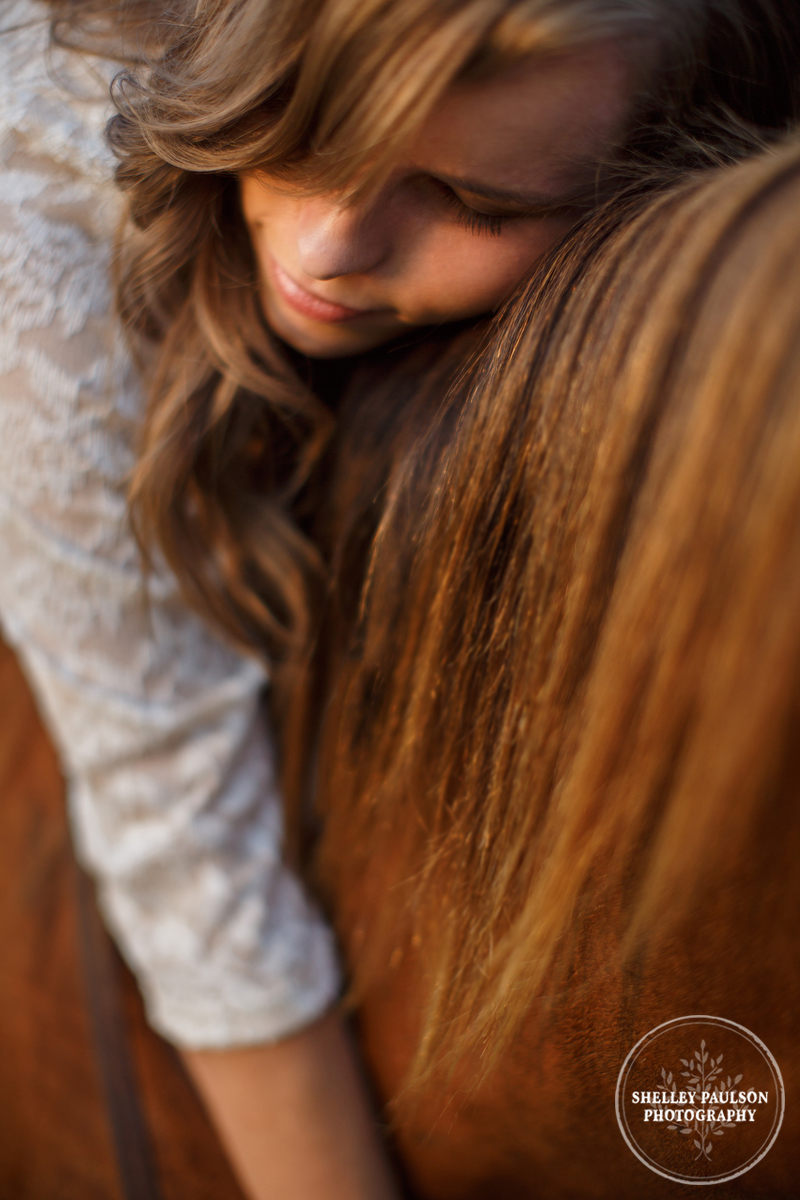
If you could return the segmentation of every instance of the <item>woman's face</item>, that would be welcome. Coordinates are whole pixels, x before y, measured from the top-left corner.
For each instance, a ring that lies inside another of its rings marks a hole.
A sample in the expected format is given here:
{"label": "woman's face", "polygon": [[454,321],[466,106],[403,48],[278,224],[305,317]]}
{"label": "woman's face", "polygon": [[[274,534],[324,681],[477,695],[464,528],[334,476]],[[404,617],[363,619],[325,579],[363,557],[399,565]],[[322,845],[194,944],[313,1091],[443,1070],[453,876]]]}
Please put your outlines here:
{"label": "woman's face", "polygon": [[637,80],[629,56],[619,43],[604,41],[553,58],[523,61],[486,81],[453,86],[436,108],[380,190],[352,205],[343,204],[335,195],[294,195],[264,175],[246,175],[241,182],[242,207],[259,263],[262,306],[272,329],[289,344],[311,356],[336,357],[364,352],[412,328],[480,315],[498,306],[550,244],[569,228],[596,184],[598,164],[618,140],[630,110]]}

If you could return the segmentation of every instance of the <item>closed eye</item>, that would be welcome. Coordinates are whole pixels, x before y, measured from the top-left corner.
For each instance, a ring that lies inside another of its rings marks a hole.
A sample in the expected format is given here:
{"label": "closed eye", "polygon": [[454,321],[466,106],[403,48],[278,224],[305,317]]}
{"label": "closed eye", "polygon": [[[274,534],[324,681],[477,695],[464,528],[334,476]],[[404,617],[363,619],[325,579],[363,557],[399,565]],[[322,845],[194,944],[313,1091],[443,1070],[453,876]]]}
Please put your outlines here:
{"label": "closed eye", "polygon": [[524,219],[568,221],[574,223],[589,212],[597,204],[597,194],[591,201],[588,197],[576,198],[560,203],[555,201],[501,210],[488,211],[468,205],[451,185],[431,175],[428,181],[434,185],[439,196],[454,215],[459,224],[476,233],[486,233],[495,237],[500,235],[507,223]]}
{"label": "closed eye", "polygon": [[465,203],[450,186],[430,176],[430,182],[434,184],[440,196],[459,224],[474,233],[482,233],[496,237],[500,235],[507,222],[528,215],[523,213],[486,212],[473,208]]}

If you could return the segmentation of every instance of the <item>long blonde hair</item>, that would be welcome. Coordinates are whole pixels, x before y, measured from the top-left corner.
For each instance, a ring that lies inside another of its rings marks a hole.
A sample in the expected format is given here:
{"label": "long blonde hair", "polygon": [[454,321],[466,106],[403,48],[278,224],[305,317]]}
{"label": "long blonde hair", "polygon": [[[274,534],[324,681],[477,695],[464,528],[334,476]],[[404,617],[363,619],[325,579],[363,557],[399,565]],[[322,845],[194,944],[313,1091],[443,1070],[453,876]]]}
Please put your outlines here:
{"label": "long blonde hair", "polygon": [[[297,374],[260,316],[254,257],[239,208],[237,174],[266,169],[309,189],[363,187],[384,169],[399,140],[418,125],[450,82],[466,73],[493,70],[514,58],[613,33],[655,32],[663,47],[662,63],[633,123],[625,160],[673,171],[742,154],[797,116],[795,57],[800,51],[799,23],[772,0],[328,0],[185,0],[154,19],[152,4],[141,2],[106,7],[139,15],[139,29],[151,23],[142,66],[121,75],[114,90],[119,113],[109,131],[119,161],[118,180],[129,196],[129,221],[121,248],[119,294],[122,314],[151,371],[151,392],[132,489],[134,511],[145,543],[156,542],[176,570],[188,597],[240,644],[278,658],[297,653],[312,633],[324,572],[319,555],[294,518],[292,507],[330,433],[331,415]],[[55,3],[61,29],[84,9],[96,20],[101,0]]]}
{"label": "long blonde hair", "polygon": [[[623,956],[653,952],[721,878],[743,877],[750,857],[786,861],[780,847],[799,849],[797,726],[800,704],[800,145],[792,146],[671,191],[610,237],[617,214],[598,217],[505,314],[496,340],[484,355],[451,444],[436,467],[418,446],[399,474],[374,548],[357,639],[345,657],[320,774],[326,821],[319,868],[348,945],[357,1000],[400,946],[418,945],[424,970],[422,1023],[409,1088],[481,1046],[487,1071],[509,1043],[536,999],[559,996],[576,943],[590,926],[604,923]],[[798,886],[781,875],[788,913]]]}

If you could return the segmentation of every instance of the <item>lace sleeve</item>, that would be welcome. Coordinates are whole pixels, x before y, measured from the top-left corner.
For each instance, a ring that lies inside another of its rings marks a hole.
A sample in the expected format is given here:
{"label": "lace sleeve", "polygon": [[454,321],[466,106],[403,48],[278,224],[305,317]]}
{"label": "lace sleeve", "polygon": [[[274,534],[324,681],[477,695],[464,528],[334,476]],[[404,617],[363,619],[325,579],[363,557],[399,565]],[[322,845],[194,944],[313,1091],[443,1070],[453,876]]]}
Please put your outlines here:
{"label": "lace sleeve", "polygon": [[105,103],[85,65],[72,63],[69,88],[45,66],[46,29],[34,4],[19,4],[28,21],[0,37],[0,546],[0,610],[5,631],[26,667],[59,748],[69,783],[71,816],[79,854],[98,879],[105,916],[141,984],[152,1023],[174,1041],[191,1046],[220,1046],[280,1038],[321,1014],[337,991],[338,979],[331,934],[281,861],[281,811],[273,777],[271,747],[259,710],[265,672],[221,643],[184,606],[166,569],[146,585],[126,519],[125,485],[140,402],[138,383],[114,320],[108,278],[111,236],[119,211],[102,137]]}

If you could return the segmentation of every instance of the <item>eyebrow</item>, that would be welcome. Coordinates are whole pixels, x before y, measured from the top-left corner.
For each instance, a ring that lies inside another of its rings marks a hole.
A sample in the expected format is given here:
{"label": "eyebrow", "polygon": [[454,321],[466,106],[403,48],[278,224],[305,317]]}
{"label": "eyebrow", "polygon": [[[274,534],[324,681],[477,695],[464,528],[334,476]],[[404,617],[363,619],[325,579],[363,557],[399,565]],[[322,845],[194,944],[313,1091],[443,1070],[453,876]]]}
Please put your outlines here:
{"label": "eyebrow", "polygon": [[450,187],[486,199],[511,204],[521,209],[543,215],[561,212],[565,209],[585,204],[597,193],[596,180],[592,185],[573,189],[558,195],[543,193],[526,193],[512,189],[500,188],[475,180],[452,176],[436,171],[435,178]]}

